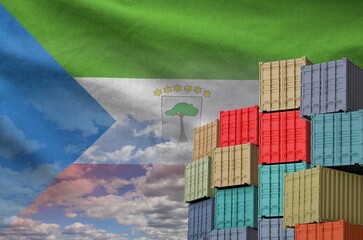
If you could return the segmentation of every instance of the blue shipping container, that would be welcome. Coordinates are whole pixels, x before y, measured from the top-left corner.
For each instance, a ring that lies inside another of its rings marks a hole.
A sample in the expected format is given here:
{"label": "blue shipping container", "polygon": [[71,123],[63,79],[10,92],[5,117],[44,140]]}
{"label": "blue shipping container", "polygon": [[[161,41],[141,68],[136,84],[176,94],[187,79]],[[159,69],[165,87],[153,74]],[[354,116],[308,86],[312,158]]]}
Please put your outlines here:
{"label": "blue shipping container", "polygon": [[259,181],[258,190],[258,217],[283,217],[284,182],[284,174],[296,172],[308,169],[310,166],[310,164],[306,162],[302,162],[298,163],[279,164],[269,165],[259,165],[258,170],[258,177]]}
{"label": "blue shipping container", "polygon": [[363,70],[351,62],[346,57],[340,60],[305,66],[301,66],[301,85],[300,112],[301,116],[309,118],[313,114],[332,113],[342,111],[355,111],[363,108]]}
{"label": "blue shipping container", "polygon": [[321,114],[312,115],[311,124],[312,122],[312,150],[311,154],[312,160],[312,165],[333,166],[363,165],[363,110],[343,113]]}
{"label": "blue shipping container", "polygon": [[210,232],[213,228],[214,206],[214,199],[213,198],[205,200],[199,202],[190,204],[188,214],[188,240],[199,240],[204,238],[208,238]]}
{"label": "blue shipping container", "polygon": [[283,218],[276,218],[272,219],[262,219],[259,221],[258,230],[258,240],[294,240],[295,238],[295,233],[294,228],[284,228],[283,223]]}
{"label": "blue shipping container", "polygon": [[225,229],[219,230],[215,230],[211,231],[209,240],[257,240],[257,234],[258,236],[257,230],[249,227],[242,227],[244,228]]}
{"label": "blue shipping container", "polygon": [[216,191],[215,200],[215,220],[214,229],[221,229],[240,228],[246,226],[257,228],[257,207],[258,203],[257,194],[258,194],[257,187],[253,186],[246,187],[242,187],[226,189],[221,189]]}

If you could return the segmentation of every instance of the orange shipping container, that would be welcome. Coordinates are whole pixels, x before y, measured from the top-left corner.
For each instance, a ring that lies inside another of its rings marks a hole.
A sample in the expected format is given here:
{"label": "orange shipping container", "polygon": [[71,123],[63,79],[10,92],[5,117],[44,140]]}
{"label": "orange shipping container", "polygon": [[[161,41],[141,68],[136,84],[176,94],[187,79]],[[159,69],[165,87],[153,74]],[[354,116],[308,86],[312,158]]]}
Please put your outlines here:
{"label": "orange shipping container", "polygon": [[258,146],[251,143],[246,144],[217,148],[213,153],[213,165],[212,169],[213,175],[212,182],[212,186],[217,188],[220,187],[235,186],[248,184],[258,186]]}
{"label": "orange shipping container", "polygon": [[295,239],[298,240],[363,240],[363,227],[361,226],[350,224],[342,220],[335,222],[320,223],[310,224],[297,224],[295,227]]}
{"label": "orange shipping container", "polygon": [[194,129],[194,135],[193,156],[193,160],[197,160],[202,159],[206,157],[211,157],[212,155],[213,150],[217,148],[219,143],[218,142],[219,136],[218,131],[219,133],[219,121],[217,118],[217,120],[202,126]]}

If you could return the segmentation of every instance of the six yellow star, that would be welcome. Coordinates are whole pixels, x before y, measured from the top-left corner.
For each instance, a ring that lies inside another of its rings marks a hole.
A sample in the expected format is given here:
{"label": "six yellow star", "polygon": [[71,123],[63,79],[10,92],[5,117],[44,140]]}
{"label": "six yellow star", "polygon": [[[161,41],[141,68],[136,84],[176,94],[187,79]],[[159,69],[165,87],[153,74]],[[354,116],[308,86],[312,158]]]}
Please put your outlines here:
{"label": "six yellow star", "polygon": [[198,86],[194,88],[194,92],[198,94],[201,93],[202,88]]}
{"label": "six yellow star", "polygon": [[[174,90],[175,92],[179,92],[182,90],[182,86],[181,86],[178,84],[172,88],[168,86],[167,86],[163,88],[164,92],[169,94],[170,93]],[[162,89],[156,89],[153,91],[154,95],[155,96],[160,96],[162,93]],[[196,86],[195,88],[194,86],[194,92],[198,94],[202,92],[202,88],[200,86]],[[206,97],[206,98],[211,96],[211,92],[209,90],[205,90],[204,92],[203,90],[203,96]],[[189,84],[184,86],[184,91],[188,92],[192,91],[192,86],[190,86]]]}
{"label": "six yellow star", "polygon": [[172,91],[171,87],[167,86],[165,87],[164,88],[164,92],[168,93],[172,92]]}
{"label": "six yellow star", "polygon": [[153,92],[155,96],[160,96],[162,93],[161,89],[157,89],[153,91]]}
{"label": "six yellow star", "polygon": [[190,85],[186,85],[185,87],[184,85],[184,90],[187,92],[191,91],[191,87],[192,88]]}
{"label": "six yellow star", "polygon": [[175,85],[174,87],[174,91],[178,92],[181,91],[181,86],[179,85]]}
{"label": "six yellow star", "polygon": [[210,97],[211,95],[210,91],[206,90],[208,91],[204,91],[203,96],[206,97]]}

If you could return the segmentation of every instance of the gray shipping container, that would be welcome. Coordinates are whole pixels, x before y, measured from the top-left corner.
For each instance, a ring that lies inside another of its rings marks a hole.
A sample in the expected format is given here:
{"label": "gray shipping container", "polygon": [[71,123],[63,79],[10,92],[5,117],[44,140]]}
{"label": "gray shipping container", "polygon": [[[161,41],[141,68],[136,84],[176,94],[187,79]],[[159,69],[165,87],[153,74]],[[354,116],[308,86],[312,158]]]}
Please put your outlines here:
{"label": "gray shipping container", "polygon": [[240,228],[235,228],[229,229],[215,230],[211,231],[210,234],[209,240],[257,240],[257,230],[249,227],[244,227]]}
{"label": "gray shipping container", "polygon": [[310,118],[312,114],[329,113],[344,111],[353,111],[363,108],[363,70],[351,62],[346,57],[341,60],[334,61],[311,65],[301,67],[301,94],[300,113],[301,117]]}
{"label": "gray shipping container", "polygon": [[189,204],[188,219],[188,240],[196,240],[207,239],[211,230],[213,229],[214,206],[214,198],[209,199],[194,203]]}
{"label": "gray shipping container", "polygon": [[283,223],[283,218],[277,218],[267,219],[263,218],[259,221],[258,230],[258,240],[294,240],[295,238],[295,233],[293,228],[284,228]]}

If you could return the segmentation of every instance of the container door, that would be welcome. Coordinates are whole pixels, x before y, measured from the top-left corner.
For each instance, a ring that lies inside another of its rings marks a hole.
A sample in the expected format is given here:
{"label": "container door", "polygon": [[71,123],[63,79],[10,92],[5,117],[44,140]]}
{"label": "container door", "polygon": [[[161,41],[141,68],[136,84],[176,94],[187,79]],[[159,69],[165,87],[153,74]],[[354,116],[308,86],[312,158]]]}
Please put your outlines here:
{"label": "container door", "polygon": [[324,96],[323,82],[324,80],[322,77],[322,64],[312,65],[311,75],[312,73],[311,82],[312,80],[311,85],[312,86],[311,93],[311,102],[312,100],[311,107],[311,113],[321,113],[321,109],[322,99]]}
{"label": "container door", "polygon": [[228,186],[229,182],[229,164],[231,160],[232,160],[230,155],[231,153],[231,149],[232,149],[235,147],[233,146],[229,147],[226,147],[222,148],[222,159],[221,163],[222,167],[221,169],[222,173],[222,182],[221,186]]}
{"label": "container door", "polygon": [[213,153],[213,172],[213,185],[217,187],[220,187],[222,184],[222,149],[224,148],[217,148]]}
{"label": "container door", "polygon": [[324,138],[325,120],[325,115],[321,114],[322,115],[316,115],[312,117],[312,161],[313,165],[323,165],[324,163],[324,142],[325,136]]}
{"label": "container door", "polygon": [[312,66],[305,66],[301,68],[301,87],[300,91],[301,105],[300,104],[301,110],[301,114],[304,116],[311,116],[312,98]]}
{"label": "container door", "polygon": [[191,196],[190,197],[191,189],[191,164],[187,164],[186,167],[185,172],[185,176],[184,199],[185,201],[189,201]]}
{"label": "container door", "polygon": [[221,146],[228,146],[229,142],[229,136],[230,132],[229,125],[229,111],[223,111],[225,112],[220,112],[220,131],[219,129],[220,135],[219,134],[220,139],[219,141],[220,145]]}
{"label": "container door", "polygon": [[233,216],[234,223],[233,228],[238,228],[244,226],[245,226],[245,189],[247,188],[236,188],[234,199],[234,218]]}
{"label": "container door", "polygon": [[329,92],[328,91],[328,73],[329,75],[328,67],[328,63],[322,63],[321,66],[321,96],[320,109],[319,113],[327,113],[327,101]]}
{"label": "container door", "polygon": [[235,147],[234,156],[234,165],[231,165],[231,172],[233,172],[233,178],[230,180],[232,181],[234,185],[238,185],[242,184],[244,179],[242,177],[242,164],[243,160],[242,157],[244,157],[243,152],[244,147],[245,149],[245,145],[239,145]]}
{"label": "container door", "polygon": [[[342,164],[342,120],[343,114],[339,113],[335,113],[337,114],[334,114],[334,145],[333,164],[331,165],[335,166],[338,166]],[[349,124],[350,126],[350,122],[349,120]]]}
{"label": "container door", "polygon": [[258,188],[259,194],[259,217],[264,216],[269,216],[271,203],[270,201],[271,185],[272,178],[271,173],[273,170],[272,171],[272,167],[277,165],[260,165],[259,168],[259,174],[258,178],[259,182]]}
{"label": "container door", "polygon": [[215,229],[224,229],[225,227],[225,211],[226,205],[225,198],[226,200],[225,192],[222,190],[220,190],[216,192],[215,205],[215,219],[214,217],[215,225]]}
{"label": "container door", "polygon": [[226,226],[223,228],[232,228],[233,226],[233,215],[235,211],[234,206],[234,199],[235,189],[227,189],[222,191],[225,191],[225,204],[224,209],[225,217],[224,222],[225,222],[224,226]]}
{"label": "container door", "polygon": [[[349,94],[347,86],[347,80],[348,82],[347,75],[347,65],[348,63],[346,59],[335,61],[331,64],[334,64],[335,72],[335,78],[336,78],[335,82],[335,86],[336,92],[334,98],[335,96],[334,112],[343,111],[347,111],[347,94]],[[333,106],[330,108],[333,109]]]}
{"label": "container door", "polygon": [[271,62],[267,63],[261,63],[260,66],[260,74],[259,88],[260,98],[259,105],[262,111],[271,111],[272,107],[271,108],[272,90],[272,82],[271,78],[272,72],[272,67]]}
{"label": "container door", "polygon": [[354,141],[353,147],[352,151],[354,152],[353,161],[354,164],[359,163],[362,167],[363,165],[363,117],[363,110],[359,110],[354,114],[352,122],[352,125],[354,129],[353,132],[355,133],[352,137],[352,141]]}
{"label": "container door", "polygon": [[230,146],[229,149],[229,157],[228,166],[226,165],[228,172],[226,176],[227,178],[227,185],[225,186],[231,186],[235,185],[234,178],[235,180],[235,169],[236,153],[237,155],[239,150],[240,152],[240,145],[236,145],[238,146]]}
{"label": "container door", "polygon": [[358,164],[363,165],[363,148],[362,150],[363,143],[362,139],[363,131],[363,112],[361,109],[360,111],[350,112],[349,115],[351,115],[351,160],[350,164]]}
{"label": "container door", "polygon": [[332,166],[334,161],[335,147],[334,139],[335,133],[334,114],[328,114],[324,116],[326,117],[325,118],[324,137],[324,143],[323,141],[324,147],[323,164],[327,166]]}

